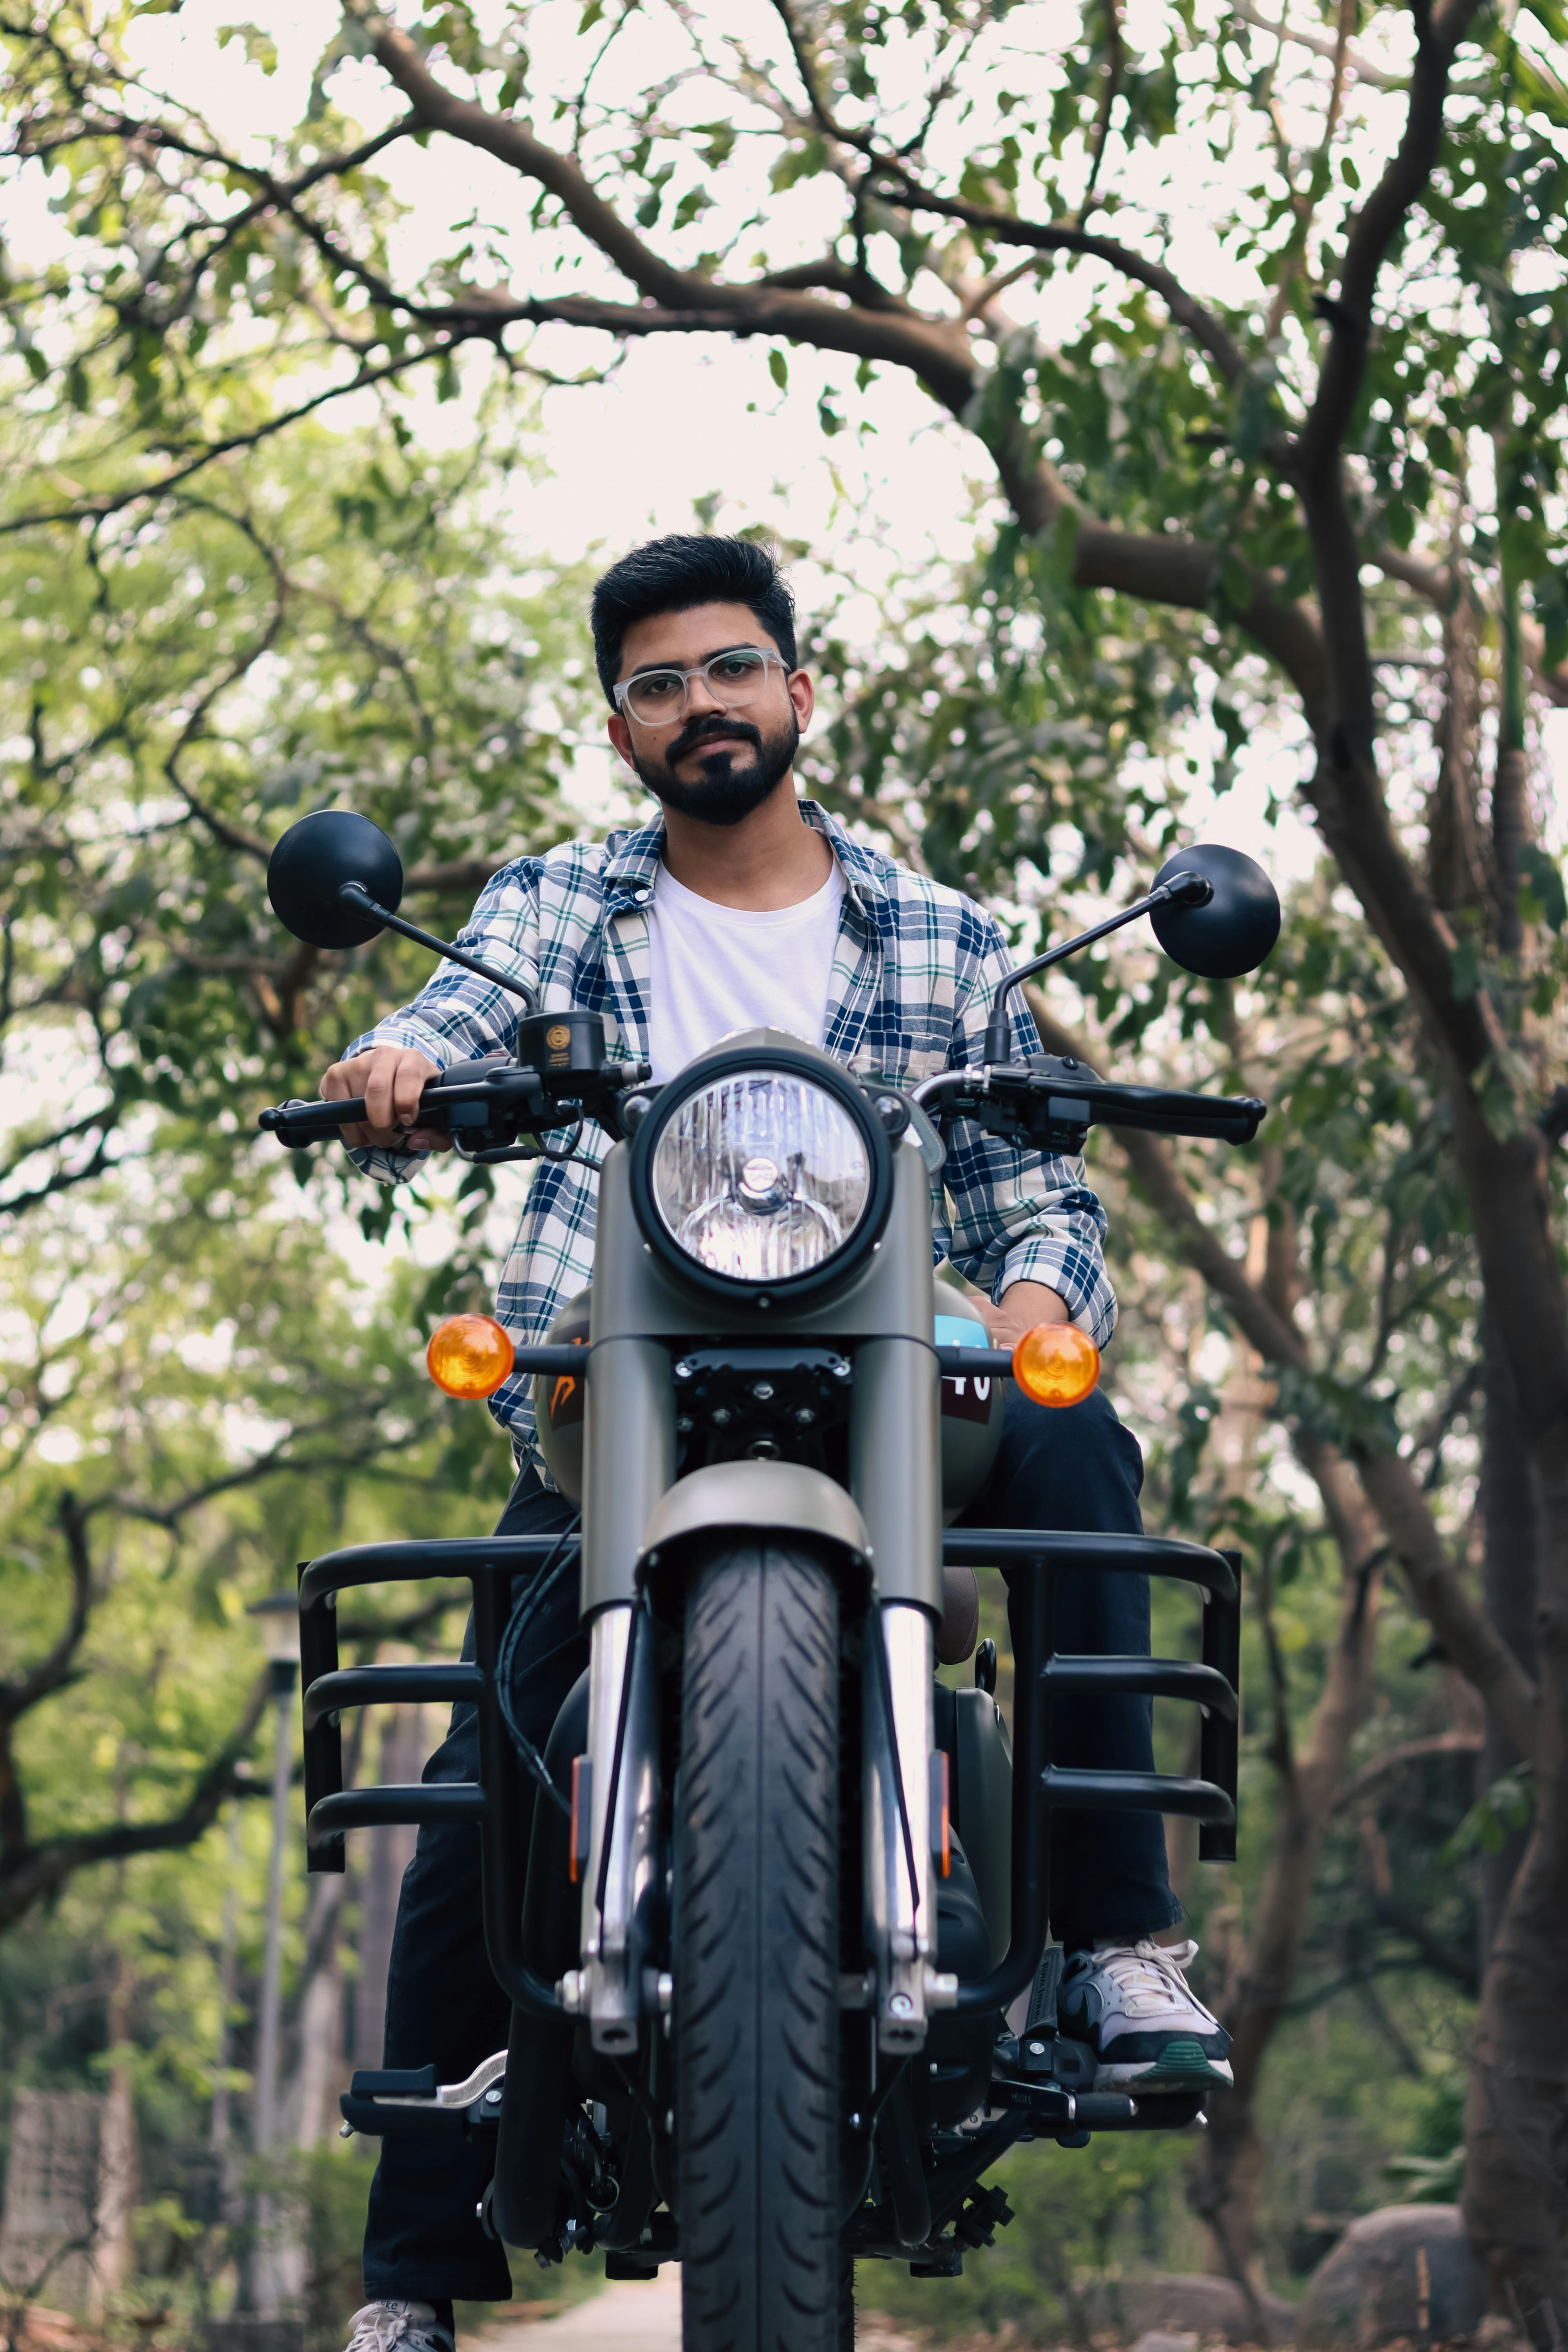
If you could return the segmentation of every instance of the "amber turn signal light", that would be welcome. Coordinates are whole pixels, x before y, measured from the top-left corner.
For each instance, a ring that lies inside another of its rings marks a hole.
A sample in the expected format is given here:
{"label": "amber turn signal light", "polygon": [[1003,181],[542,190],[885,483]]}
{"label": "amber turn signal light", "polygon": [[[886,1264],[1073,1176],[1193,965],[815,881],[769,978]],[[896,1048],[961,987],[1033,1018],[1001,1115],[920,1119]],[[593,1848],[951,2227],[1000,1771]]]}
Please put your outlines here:
{"label": "amber turn signal light", "polygon": [[492,1395],[511,1372],[516,1359],[513,1344],[506,1330],[490,1317],[470,1312],[444,1319],[432,1335],[426,1352],[427,1370],[434,1382],[448,1395],[460,1400],[474,1400]]}
{"label": "amber turn signal light", "polygon": [[1072,1324],[1040,1324],[1027,1330],[1015,1346],[1012,1360],[1013,1376],[1025,1393],[1037,1402],[1048,1407],[1067,1407],[1079,1402],[1094,1390],[1100,1375],[1100,1350],[1085,1333]]}

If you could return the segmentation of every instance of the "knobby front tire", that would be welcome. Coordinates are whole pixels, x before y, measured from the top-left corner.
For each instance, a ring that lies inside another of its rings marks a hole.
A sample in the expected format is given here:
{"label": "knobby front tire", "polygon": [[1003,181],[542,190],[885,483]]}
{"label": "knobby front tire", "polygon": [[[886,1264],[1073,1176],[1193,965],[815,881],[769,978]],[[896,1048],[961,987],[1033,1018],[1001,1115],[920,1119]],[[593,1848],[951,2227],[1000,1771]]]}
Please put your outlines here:
{"label": "knobby front tire", "polygon": [[727,1542],[702,1567],[687,1604],[680,1777],[676,1830],[674,2044],[684,2352],[840,2352],[842,2304],[839,2250],[838,1785],[838,1604],[836,1585],[820,1562],[792,1544],[767,1539]]}

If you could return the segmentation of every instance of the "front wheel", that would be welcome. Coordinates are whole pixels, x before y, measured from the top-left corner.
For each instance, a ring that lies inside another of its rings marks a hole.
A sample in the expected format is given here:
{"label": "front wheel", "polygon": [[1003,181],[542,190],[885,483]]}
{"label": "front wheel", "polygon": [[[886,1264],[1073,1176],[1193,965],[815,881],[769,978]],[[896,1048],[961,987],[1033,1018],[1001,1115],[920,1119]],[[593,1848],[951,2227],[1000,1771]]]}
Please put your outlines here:
{"label": "front wheel", "polygon": [[675,1884],[675,2077],[685,2352],[840,2352],[838,2000],[838,1595],[827,1570],[802,1549],[766,1539],[727,1543],[702,1567],[687,1604]]}

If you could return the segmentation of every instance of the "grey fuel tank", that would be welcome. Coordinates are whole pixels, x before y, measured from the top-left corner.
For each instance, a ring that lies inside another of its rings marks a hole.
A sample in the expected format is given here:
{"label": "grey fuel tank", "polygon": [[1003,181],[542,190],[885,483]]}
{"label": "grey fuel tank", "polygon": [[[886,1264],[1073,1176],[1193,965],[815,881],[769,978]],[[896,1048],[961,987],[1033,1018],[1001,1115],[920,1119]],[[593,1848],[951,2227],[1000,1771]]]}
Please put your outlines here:
{"label": "grey fuel tank", "polygon": [[[978,1495],[996,1454],[1003,1426],[1005,1382],[992,1374],[944,1377],[941,1386],[943,1515],[950,1521]],[[553,1482],[573,1501],[582,1500],[584,1408],[584,1380],[566,1373],[535,1379],[534,1400],[541,1449]],[[991,1343],[976,1306],[949,1284],[933,1281],[933,1342],[940,1345],[987,1347]],[[584,1288],[565,1304],[547,1336],[551,1346],[587,1346],[592,1291]]]}

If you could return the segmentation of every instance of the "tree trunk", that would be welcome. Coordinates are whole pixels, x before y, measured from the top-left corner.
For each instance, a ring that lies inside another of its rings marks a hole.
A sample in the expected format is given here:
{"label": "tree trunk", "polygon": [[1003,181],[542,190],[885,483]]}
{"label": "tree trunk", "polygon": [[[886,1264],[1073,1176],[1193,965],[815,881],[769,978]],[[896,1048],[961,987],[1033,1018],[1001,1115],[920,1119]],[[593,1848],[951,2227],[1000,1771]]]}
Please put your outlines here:
{"label": "tree trunk", "polygon": [[1481,714],[1479,664],[1480,617],[1457,551],[1450,563],[1457,588],[1451,606],[1442,614],[1445,699],[1435,738],[1440,763],[1427,812],[1427,882],[1435,904],[1447,912],[1484,908],[1492,896],[1492,880],[1479,827],[1478,749]]}
{"label": "tree trunk", "polygon": [[283,2101],[285,2132],[300,2148],[308,2149],[336,2126],[336,2093],[342,2088],[344,2007],[340,1935],[345,1878],[337,1874],[321,1874],[313,1880],[306,1932],[306,1960],[298,1994],[292,2077]]}
{"label": "tree trunk", "polygon": [[[416,1833],[411,1827],[400,1826],[371,1830],[364,1841],[353,2053],[357,2066],[378,2067],[383,2062],[386,1981],[402,1876],[413,1855]],[[423,1708],[401,1706],[388,1711],[382,1725],[379,1778],[383,1783],[417,1781],[424,1760]]]}
{"label": "tree trunk", "polygon": [[[1481,1331],[1484,1375],[1485,1423],[1479,1496],[1484,1532],[1484,1592],[1488,1613],[1522,1666],[1534,1679],[1537,1672],[1534,1620],[1536,1608],[1538,1519],[1532,1467],[1521,1436],[1512,1379],[1489,1318],[1483,1318]],[[1498,1852],[1483,1851],[1480,1872],[1480,1968],[1484,1971],[1509,1894],[1527,1843],[1527,1826],[1509,1830]],[[1490,1710],[1486,1711],[1479,1776],[1483,1790],[1520,1764],[1520,1752]]]}
{"label": "tree trunk", "polygon": [[1492,793],[1492,839],[1496,871],[1498,945],[1503,955],[1518,955],[1525,942],[1519,911],[1519,894],[1524,879],[1523,856],[1531,842],[1528,805],[1528,760],[1523,748],[1500,749],[1497,758]]}
{"label": "tree trunk", "polygon": [[1317,1483],[1344,1566],[1341,1619],[1322,1691],[1300,1749],[1290,1752],[1288,1725],[1281,1716],[1275,1733],[1279,1790],[1272,1852],[1256,1911],[1239,1986],[1226,2006],[1226,2022],[1233,2037],[1234,2087],[1209,2100],[1210,2126],[1196,2158],[1188,2196],[1213,2236],[1210,2268],[1236,2278],[1254,2301],[1254,2317],[1267,2340],[1256,2222],[1265,2156],[1256,2123],[1255,2100],[1264,2062],[1294,1982],[1319,1857],[1352,1738],[1365,1712],[1375,1648],[1379,1577],[1372,1562],[1383,1548],[1381,1529],[1348,1465],[1329,1445],[1302,1434],[1297,1451]]}
{"label": "tree trunk", "polygon": [[[137,2146],[132,2074],[127,2053],[131,2033],[131,2007],[134,1980],[131,1961],[123,1950],[116,1949],[112,1964],[107,2021],[111,2063],[100,2128],[91,2267],[93,2283],[91,2307],[94,2316],[102,2316],[107,2302],[123,2287],[132,2269],[132,2220],[137,2195]],[[117,1895],[123,1896],[123,1871]]]}
{"label": "tree trunk", "polygon": [[1531,1833],[1494,1938],[1485,1975],[1466,2109],[1467,2165],[1464,2210],[1471,2242],[1487,2267],[1500,2307],[1516,2302],[1538,2346],[1558,2347],[1568,2312],[1568,2000],[1564,1999],[1563,1953],[1568,1906],[1568,1430],[1560,1430],[1550,1468],[1535,1448],[1542,1515],[1542,1603],[1538,1623],[1542,1707],[1535,1810]]}

